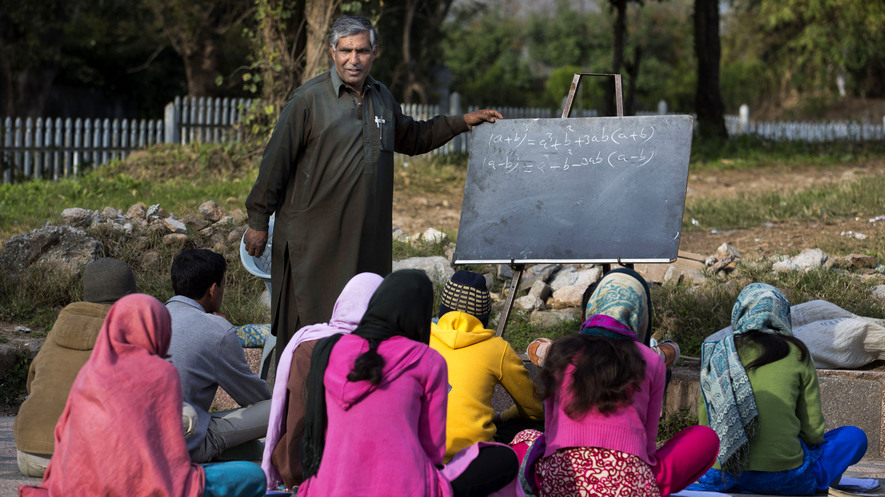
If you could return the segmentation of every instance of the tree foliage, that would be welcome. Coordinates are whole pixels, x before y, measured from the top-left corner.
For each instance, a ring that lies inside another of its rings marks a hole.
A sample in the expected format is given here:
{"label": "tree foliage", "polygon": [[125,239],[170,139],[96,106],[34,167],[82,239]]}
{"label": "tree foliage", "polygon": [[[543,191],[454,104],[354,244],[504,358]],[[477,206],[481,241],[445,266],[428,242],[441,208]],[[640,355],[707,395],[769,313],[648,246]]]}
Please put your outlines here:
{"label": "tree foliage", "polygon": [[527,48],[524,34],[526,29],[524,21],[497,10],[474,5],[455,10],[454,19],[445,25],[444,61],[451,71],[453,89],[461,93],[466,103],[479,106],[531,106],[536,102],[541,86],[532,76],[529,64],[524,54]]}
{"label": "tree foliage", "polygon": [[57,73],[68,19],[76,13],[77,3],[64,0],[49,0],[22,2],[14,0],[0,0],[0,94],[3,98],[3,114],[24,116],[37,115],[47,97],[51,83]]}
{"label": "tree foliage", "polygon": [[863,2],[851,0],[816,0],[812,2],[793,0],[735,0],[726,19],[723,44],[723,86],[727,104],[731,109],[742,103],[756,104],[768,101],[783,104],[812,97],[837,98],[843,91],[845,95],[868,98],[885,97],[885,45],[885,5],[881,2]]}
{"label": "tree foliage", "polygon": [[171,46],[183,61],[189,96],[218,96],[226,94],[236,84],[224,75],[234,72],[234,68],[242,65],[242,59],[246,54],[244,49],[246,45],[241,35],[244,24],[255,9],[250,0],[142,0],[153,13],[157,26]]}

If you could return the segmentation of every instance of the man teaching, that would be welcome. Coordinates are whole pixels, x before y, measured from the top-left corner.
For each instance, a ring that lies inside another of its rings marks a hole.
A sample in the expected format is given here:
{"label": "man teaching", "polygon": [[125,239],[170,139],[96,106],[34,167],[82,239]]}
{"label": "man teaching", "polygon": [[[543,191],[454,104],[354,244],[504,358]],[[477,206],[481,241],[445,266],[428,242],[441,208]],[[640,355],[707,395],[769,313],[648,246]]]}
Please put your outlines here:
{"label": "man teaching", "polygon": [[378,53],[378,35],[368,18],[342,15],[332,26],[329,46],[334,68],[299,87],[285,106],[265,150],[255,184],[247,198],[248,226],[244,239],[246,250],[252,256],[261,256],[266,246],[270,216],[276,213],[272,251],[272,332],[277,338],[277,361],[290,336],[303,326],[328,321],[337,296],[351,277],[364,271],[386,276],[392,269],[393,152],[414,155],[429,152],[480,123],[504,118],[497,110],[478,110],[459,116],[438,116],[426,121],[416,121],[405,115],[387,87],[370,76],[371,66]]}

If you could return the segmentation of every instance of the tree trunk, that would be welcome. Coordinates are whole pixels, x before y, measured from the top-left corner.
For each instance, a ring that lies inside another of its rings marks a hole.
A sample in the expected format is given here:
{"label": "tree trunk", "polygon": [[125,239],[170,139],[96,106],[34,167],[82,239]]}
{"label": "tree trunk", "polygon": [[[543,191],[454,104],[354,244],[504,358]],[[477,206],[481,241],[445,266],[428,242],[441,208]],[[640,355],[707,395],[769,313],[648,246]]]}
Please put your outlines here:
{"label": "tree trunk", "polygon": [[[616,74],[620,73],[623,64],[623,60],[626,32],[626,16],[627,0],[609,0],[616,11],[616,17],[614,25],[613,54],[612,73]],[[605,87],[606,115],[613,116],[617,114],[615,89],[613,80],[607,82]]]}
{"label": "tree trunk", "polygon": [[222,62],[222,48],[214,40],[202,39],[197,47],[182,55],[188,87],[188,96],[195,97],[218,97],[223,95],[224,91],[216,82],[216,78],[221,75],[220,69]]}
{"label": "tree trunk", "polygon": [[305,57],[305,64],[301,79],[303,83],[323,72],[329,68],[328,57],[328,42],[327,29],[331,26],[333,19],[341,0],[309,0],[305,6],[305,17],[307,25]]}
{"label": "tree trunk", "polygon": [[627,85],[626,96],[624,100],[624,115],[635,115],[635,96],[642,54],[642,48],[638,45],[634,47],[632,60],[624,64],[627,75]]}
{"label": "tree trunk", "polygon": [[417,7],[417,0],[408,0],[406,3],[406,10],[403,23],[402,58],[400,65],[402,71],[403,83],[403,103],[409,104],[412,103],[412,92],[416,83],[416,76],[414,72],[414,66],[411,54],[411,32]]}
{"label": "tree trunk", "polygon": [[0,115],[12,117],[40,117],[56,76],[64,37],[64,33],[61,22],[66,16],[64,6],[61,2],[43,2],[38,9],[42,16],[38,18],[25,8],[15,16],[6,12],[0,13],[0,107]]}
{"label": "tree trunk", "polygon": [[695,50],[698,62],[696,96],[695,103],[698,120],[698,127],[700,135],[704,137],[727,138],[727,132],[724,120],[724,106],[721,95],[719,83],[720,47],[718,0],[695,0],[694,7],[694,40]]}
{"label": "tree trunk", "polygon": [[44,63],[21,70],[3,64],[3,69],[0,75],[0,93],[3,97],[2,108],[0,115],[12,117],[41,117],[43,110],[57,72],[57,65],[48,63]]}

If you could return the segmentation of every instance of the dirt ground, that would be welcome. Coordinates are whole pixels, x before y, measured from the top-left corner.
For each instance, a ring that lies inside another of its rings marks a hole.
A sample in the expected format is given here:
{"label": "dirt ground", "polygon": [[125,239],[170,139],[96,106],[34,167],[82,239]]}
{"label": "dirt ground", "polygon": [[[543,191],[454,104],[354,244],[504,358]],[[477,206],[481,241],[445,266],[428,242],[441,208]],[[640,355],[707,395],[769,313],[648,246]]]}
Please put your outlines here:
{"label": "dirt ground", "polygon": [[[680,250],[706,255],[714,254],[720,245],[727,243],[738,249],[745,258],[752,259],[799,251],[817,246],[821,240],[839,238],[843,232],[866,233],[879,229],[885,222],[871,224],[868,219],[850,220],[840,219],[836,222],[788,223],[715,233],[710,230],[685,232],[680,239]],[[709,171],[698,173],[690,172],[686,196],[687,202],[704,198],[727,198],[743,193],[773,191],[787,189],[794,192],[844,181],[848,181],[885,172],[885,162],[874,162],[858,166],[835,166],[825,169],[814,167],[773,168],[749,171]],[[420,233],[431,227],[445,231],[457,231],[463,194],[463,185],[451,185],[449,191],[415,198],[402,193],[395,194],[393,224],[409,234]]]}
{"label": "dirt ground", "polygon": [[[843,232],[868,233],[885,227],[885,221],[873,224],[867,219],[840,219],[834,222],[799,222],[756,227],[726,232],[713,232],[709,230],[684,232],[680,240],[680,250],[696,253],[705,256],[715,253],[718,246],[726,243],[738,249],[745,259],[761,258],[776,254],[796,253],[802,249],[817,247],[821,241],[839,238]],[[771,168],[751,171],[718,171],[690,172],[687,191],[687,202],[703,198],[725,198],[735,196],[743,192],[759,192],[781,190],[799,191],[843,181],[848,181],[885,172],[885,160],[849,167],[836,165],[823,169],[816,167]],[[418,196],[401,191],[395,192],[393,210],[393,225],[412,235],[422,233],[429,228],[456,233],[459,224],[464,185],[460,183],[436,193]],[[865,118],[867,113],[880,119],[885,111],[885,100],[874,101],[846,102],[825,116],[817,116],[824,119]],[[15,331],[17,324],[0,322],[0,344],[16,342],[34,342],[33,335],[41,335],[44,329],[33,329],[30,333]],[[771,118],[783,117],[769,111]],[[4,406],[0,406],[0,415],[4,415]],[[885,205],[881,214],[885,216]]]}

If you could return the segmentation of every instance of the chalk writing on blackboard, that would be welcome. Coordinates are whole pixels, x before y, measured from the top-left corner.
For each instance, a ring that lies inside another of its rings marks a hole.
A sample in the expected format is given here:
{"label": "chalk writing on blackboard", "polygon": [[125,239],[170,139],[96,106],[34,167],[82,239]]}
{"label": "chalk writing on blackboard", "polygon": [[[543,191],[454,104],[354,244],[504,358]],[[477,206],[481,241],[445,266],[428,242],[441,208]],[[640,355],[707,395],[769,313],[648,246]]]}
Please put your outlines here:
{"label": "chalk writing on blackboard", "polygon": [[577,131],[570,124],[560,131],[532,134],[527,123],[522,123],[523,129],[501,134],[490,133],[487,144],[488,151],[481,163],[490,172],[519,173],[545,173],[598,166],[615,168],[620,167],[644,167],[651,163],[656,154],[654,126],[643,126],[635,128],[611,127],[607,131],[605,125],[596,133],[590,134]]}
{"label": "chalk writing on blackboard", "polygon": [[692,131],[691,117],[670,115],[555,119],[505,119],[474,128],[471,137],[467,176],[457,243],[453,259],[456,264],[565,262],[574,263],[627,262],[636,263],[673,261],[677,257],[687,183]]}

